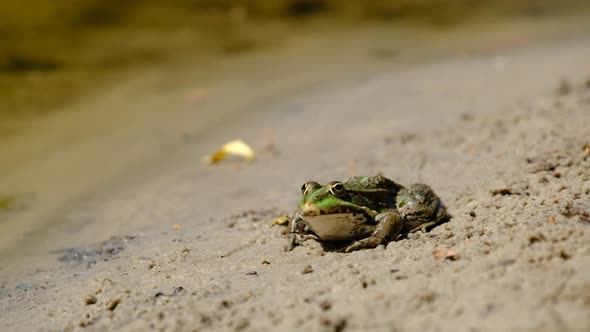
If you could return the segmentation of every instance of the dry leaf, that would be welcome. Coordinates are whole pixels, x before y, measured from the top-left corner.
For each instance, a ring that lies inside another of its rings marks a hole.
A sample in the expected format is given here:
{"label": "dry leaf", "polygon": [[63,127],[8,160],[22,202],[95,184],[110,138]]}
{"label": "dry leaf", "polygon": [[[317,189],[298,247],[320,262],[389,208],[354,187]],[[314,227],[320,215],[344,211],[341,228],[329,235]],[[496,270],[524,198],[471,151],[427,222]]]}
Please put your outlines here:
{"label": "dry leaf", "polygon": [[555,216],[551,215],[549,218],[549,223],[551,224],[555,224],[556,219]]}
{"label": "dry leaf", "polygon": [[216,164],[220,162],[224,159],[229,155],[233,155],[238,156],[245,158],[248,163],[253,160],[255,156],[254,150],[248,145],[240,139],[236,139],[223,145],[220,150],[217,151],[211,155],[205,157],[204,162],[211,164]]}
{"label": "dry leaf", "polygon": [[455,260],[459,259],[459,254],[455,251],[451,249],[435,249],[433,252],[434,257],[438,260],[444,259]]}

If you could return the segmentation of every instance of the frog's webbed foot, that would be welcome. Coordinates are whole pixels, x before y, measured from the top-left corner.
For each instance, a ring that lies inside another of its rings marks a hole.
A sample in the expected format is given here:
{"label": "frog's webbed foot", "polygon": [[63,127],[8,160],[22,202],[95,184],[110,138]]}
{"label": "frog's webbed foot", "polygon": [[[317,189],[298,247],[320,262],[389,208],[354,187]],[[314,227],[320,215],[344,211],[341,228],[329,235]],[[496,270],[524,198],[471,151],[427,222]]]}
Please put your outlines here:
{"label": "frog's webbed foot", "polygon": [[395,238],[403,228],[404,222],[398,212],[394,210],[391,210],[378,214],[375,218],[377,226],[374,232],[368,237],[356,241],[346,248],[344,252],[351,252],[357,250],[368,248],[374,248],[381,244],[385,244]]}
{"label": "frog's webbed foot", "polygon": [[287,245],[284,246],[284,251],[291,251],[296,247],[302,245],[304,241],[311,240],[316,240],[320,239],[315,235],[311,234],[306,234],[302,235],[297,233],[293,233],[289,234],[289,239]]}
{"label": "frog's webbed foot", "polygon": [[345,248],[345,252],[348,253],[352,252],[357,250],[374,248],[381,244],[381,242],[378,238],[373,236],[369,236],[369,237],[359,240],[356,241],[347,247]]}
{"label": "frog's webbed foot", "polygon": [[408,231],[408,233],[413,233],[419,231],[423,232],[424,233],[431,227],[435,225],[439,222],[438,220],[434,220],[434,221],[422,223],[422,224]]}

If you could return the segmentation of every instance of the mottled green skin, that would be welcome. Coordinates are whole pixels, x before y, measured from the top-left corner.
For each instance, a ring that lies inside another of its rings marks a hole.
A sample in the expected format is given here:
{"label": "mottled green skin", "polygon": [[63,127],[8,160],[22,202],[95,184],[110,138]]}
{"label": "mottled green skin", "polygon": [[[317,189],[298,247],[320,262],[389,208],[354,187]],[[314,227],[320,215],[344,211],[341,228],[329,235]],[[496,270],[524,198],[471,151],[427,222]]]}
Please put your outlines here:
{"label": "mottled green skin", "polygon": [[430,187],[424,184],[413,184],[407,189],[384,176],[369,176],[367,177],[353,177],[343,183],[336,181],[331,182],[324,186],[312,181],[305,183],[302,187],[302,198],[291,224],[291,231],[292,235],[287,249],[291,249],[300,242],[298,235],[311,234],[320,241],[351,240],[357,240],[346,248],[347,252],[364,248],[372,248],[393,240],[398,234],[410,232],[435,224],[446,218],[446,209],[444,205]]}

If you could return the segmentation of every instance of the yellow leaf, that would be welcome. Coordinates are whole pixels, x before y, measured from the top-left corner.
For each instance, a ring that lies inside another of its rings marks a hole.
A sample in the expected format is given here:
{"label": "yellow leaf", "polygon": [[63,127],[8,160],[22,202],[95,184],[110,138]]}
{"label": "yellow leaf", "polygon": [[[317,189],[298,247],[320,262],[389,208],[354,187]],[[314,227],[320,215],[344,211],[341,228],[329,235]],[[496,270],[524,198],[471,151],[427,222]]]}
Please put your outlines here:
{"label": "yellow leaf", "polygon": [[204,161],[209,164],[216,164],[220,162],[224,159],[229,155],[233,155],[243,157],[248,162],[252,161],[255,157],[255,153],[253,149],[248,145],[240,139],[236,139],[223,145],[220,149],[209,156],[205,157]]}

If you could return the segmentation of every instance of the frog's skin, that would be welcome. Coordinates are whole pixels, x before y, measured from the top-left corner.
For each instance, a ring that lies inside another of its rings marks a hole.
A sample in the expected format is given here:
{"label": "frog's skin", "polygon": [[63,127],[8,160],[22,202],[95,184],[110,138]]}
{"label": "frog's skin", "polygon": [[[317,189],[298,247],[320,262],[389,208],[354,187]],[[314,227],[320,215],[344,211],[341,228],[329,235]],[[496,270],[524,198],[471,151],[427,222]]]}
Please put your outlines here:
{"label": "frog's skin", "polygon": [[291,234],[287,250],[291,250],[300,243],[302,236],[308,234],[320,241],[355,240],[344,250],[348,252],[366,248],[373,248],[395,239],[398,235],[415,231],[435,224],[447,218],[446,208],[439,198],[428,185],[417,183],[406,188],[385,177],[384,176],[353,177],[345,182],[333,181],[324,186],[314,181],[307,182],[301,187],[302,198],[291,222],[290,230]]}

